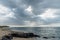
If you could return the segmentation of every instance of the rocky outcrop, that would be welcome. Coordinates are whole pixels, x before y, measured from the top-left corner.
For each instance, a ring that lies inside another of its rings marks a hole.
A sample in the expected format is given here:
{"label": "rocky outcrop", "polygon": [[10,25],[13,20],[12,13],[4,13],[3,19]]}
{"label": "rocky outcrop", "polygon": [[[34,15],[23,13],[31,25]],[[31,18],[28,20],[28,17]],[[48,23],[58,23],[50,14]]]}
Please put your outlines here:
{"label": "rocky outcrop", "polygon": [[11,35],[13,37],[15,37],[26,38],[38,37],[41,37],[38,35],[33,34],[35,33],[10,33],[12,34],[8,34]]}
{"label": "rocky outcrop", "polygon": [[1,40],[9,40],[13,39],[13,37],[8,35],[4,35],[6,36],[3,36]]}
{"label": "rocky outcrop", "polygon": [[[9,31],[11,32],[6,35],[3,35],[1,40],[9,40],[14,39],[15,40],[14,37],[17,38],[22,38],[23,39],[24,38],[29,38],[40,37],[40,36],[33,33],[29,33],[19,32],[15,32]],[[30,39],[28,39],[28,40],[29,40]]]}

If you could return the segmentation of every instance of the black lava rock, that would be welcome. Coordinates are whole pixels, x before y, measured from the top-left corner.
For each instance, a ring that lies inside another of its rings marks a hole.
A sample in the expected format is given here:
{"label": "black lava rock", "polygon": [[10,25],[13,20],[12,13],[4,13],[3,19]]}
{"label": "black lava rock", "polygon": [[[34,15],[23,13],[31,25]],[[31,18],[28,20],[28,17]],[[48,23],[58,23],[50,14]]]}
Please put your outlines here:
{"label": "black lava rock", "polygon": [[2,40],[10,40],[14,38],[12,36],[8,36],[6,35],[2,37]]}
{"label": "black lava rock", "polygon": [[13,33],[9,34],[13,37],[15,37],[26,38],[38,37],[41,37],[38,35],[36,35],[32,33],[21,33],[23,34],[16,33]]}

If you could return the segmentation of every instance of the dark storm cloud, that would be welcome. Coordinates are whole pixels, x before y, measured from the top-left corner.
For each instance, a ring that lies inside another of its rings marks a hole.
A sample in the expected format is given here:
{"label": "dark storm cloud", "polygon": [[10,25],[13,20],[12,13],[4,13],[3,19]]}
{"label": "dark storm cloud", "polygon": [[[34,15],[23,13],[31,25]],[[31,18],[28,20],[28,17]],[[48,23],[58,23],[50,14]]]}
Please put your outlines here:
{"label": "dark storm cloud", "polygon": [[[52,8],[52,9],[60,9],[60,5],[59,4],[60,4],[60,0],[44,0],[43,2],[41,2],[41,4],[39,4],[37,8],[39,8],[39,10],[41,10],[42,11],[42,13],[40,12],[40,14],[44,13],[45,10],[44,9],[46,9],[46,8]],[[51,19],[50,18],[46,20],[43,20],[44,24],[51,24],[51,23],[57,23],[60,22],[60,19],[59,18],[60,18],[59,14],[60,15],[60,12],[56,12],[56,15],[58,16],[57,18]],[[42,20],[39,18],[40,20]],[[38,9],[36,10],[37,11]],[[39,12],[36,12],[39,13]],[[42,9],[43,9],[43,10]],[[59,11],[59,10],[58,10]]]}
{"label": "dark storm cloud", "polygon": [[[45,20],[40,18],[42,17],[37,17],[37,15],[41,15],[43,13],[45,13],[43,12],[47,9],[45,8],[51,8],[56,9],[60,8],[60,7],[59,3],[60,5],[60,0],[0,0],[0,4],[4,5],[9,8],[14,12],[16,19],[10,18],[6,23],[6,21],[1,24],[7,23],[5,24],[15,24],[20,25],[18,24],[23,25],[25,24],[25,21],[29,21],[33,22],[31,21],[38,23],[43,22],[43,24],[50,24],[55,22],[56,23],[58,21],[60,21],[60,18],[59,20],[60,17],[57,18],[55,19],[49,19]],[[31,6],[33,10],[32,11],[33,14],[30,15],[30,12],[29,14],[26,12],[24,10],[29,7],[30,6]],[[60,15],[60,12],[57,14],[55,15]],[[13,10],[14,9],[16,10]]]}
{"label": "dark storm cloud", "polygon": [[43,1],[44,0],[22,0],[22,2],[28,5],[33,5],[31,6],[36,5]]}
{"label": "dark storm cloud", "polygon": [[8,7],[13,8],[17,7],[15,3],[13,1],[9,0],[0,0],[0,4],[2,4]]}

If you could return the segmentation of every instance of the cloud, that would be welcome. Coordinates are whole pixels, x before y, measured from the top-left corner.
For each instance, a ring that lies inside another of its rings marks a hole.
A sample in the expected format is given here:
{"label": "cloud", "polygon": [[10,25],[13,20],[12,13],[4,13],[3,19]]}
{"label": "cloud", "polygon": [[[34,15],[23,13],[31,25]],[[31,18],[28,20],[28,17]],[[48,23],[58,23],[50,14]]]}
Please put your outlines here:
{"label": "cloud", "polygon": [[49,8],[45,10],[45,12],[40,15],[37,16],[39,16],[43,19],[45,20],[48,19],[53,19],[59,16],[55,15],[58,10],[56,9],[51,9]]}
{"label": "cloud", "polygon": [[30,5],[27,9],[25,9],[26,12],[31,13],[32,13],[32,9]]}
{"label": "cloud", "polygon": [[[2,23],[2,24],[7,24],[7,25],[20,25],[20,26],[30,26],[31,27],[31,26],[50,25],[55,23],[60,23],[60,19],[59,18],[60,18],[60,11],[59,10],[60,10],[60,0],[0,0],[0,3],[1,5],[0,5],[0,22],[1,22],[0,24]],[[2,22],[1,21],[2,21]]]}
{"label": "cloud", "polygon": [[1,4],[0,5],[0,21],[5,21],[9,19],[10,18],[16,18],[14,16],[14,12],[10,11],[12,10],[8,8]]}

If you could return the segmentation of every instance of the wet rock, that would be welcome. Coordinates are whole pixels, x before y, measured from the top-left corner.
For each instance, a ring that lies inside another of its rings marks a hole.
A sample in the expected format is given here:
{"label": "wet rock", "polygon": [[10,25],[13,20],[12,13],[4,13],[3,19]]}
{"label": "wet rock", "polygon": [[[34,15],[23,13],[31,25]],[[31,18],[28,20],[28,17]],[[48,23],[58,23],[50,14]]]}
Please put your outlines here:
{"label": "wet rock", "polygon": [[48,37],[44,37],[42,38],[48,39]]}
{"label": "wet rock", "polygon": [[3,36],[1,40],[9,40],[14,39],[12,38],[14,37],[10,36],[4,35],[6,36]]}
{"label": "wet rock", "polygon": [[57,38],[54,36],[50,37],[53,38]]}
{"label": "wet rock", "polygon": [[38,35],[33,34],[35,33],[19,33],[21,34],[17,33],[12,33],[10,35],[13,37],[17,37],[24,38],[28,38],[37,37],[41,37]]}

